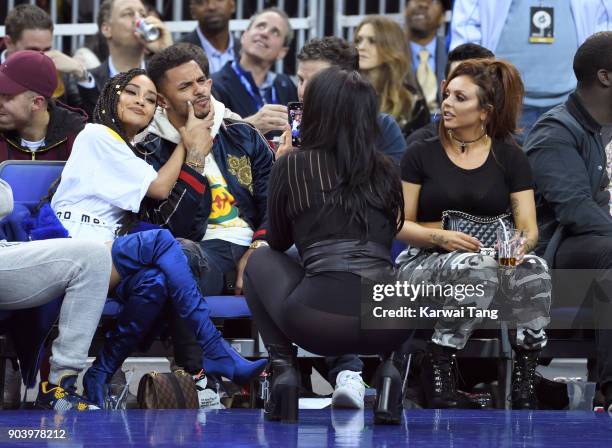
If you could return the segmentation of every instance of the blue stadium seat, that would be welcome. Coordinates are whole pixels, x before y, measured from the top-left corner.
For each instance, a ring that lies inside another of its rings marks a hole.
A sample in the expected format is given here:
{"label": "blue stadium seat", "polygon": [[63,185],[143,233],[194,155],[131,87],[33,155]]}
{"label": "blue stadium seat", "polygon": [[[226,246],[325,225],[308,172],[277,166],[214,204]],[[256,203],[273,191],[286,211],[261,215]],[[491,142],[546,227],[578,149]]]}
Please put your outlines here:
{"label": "blue stadium seat", "polygon": [[[245,296],[234,296],[229,295],[225,296],[207,296],[206,299],[211,309],[211,317],[214,319],[224,319],[251,318],[251,313],[246,302]],[[104,317],[113,317],[119,314],[122,309],[122,304],[117,300],[113,298],[108,298],[104,307],[103,314]],[[2,313],[0,310],[0,320],[2,317]]]}
{"label": "blue stadium seat", "polygon": [[[8,182],[12,187],[15,202],[31,207],[37,204],[42,197],[46,196],[50,185],[62,172],[65,162],[59,161],[5,161],[0,164],[0,178]],[[212,318],[217,320],[251,318],[251,313],[243,296],[213,296],[206,298],[210,306]],[[103,317],[108,318],[113,318],[118,315],[122,308],[122,303],[109,296],[104,308]],[[0,319],[3,315],[0,311]]]}
{"label": "blue stadium seat", "polygon": [[407,248],[406,244],[396,239],[394,239],[392,243],[391,252],[391,259],[394,264],[396,260],[400,253]]}
{"label": "blue stadium seat", "polygon": [[54,180],[59,177],[63,169],[65,162],[59,161],[5,161],[0,164],[0,178],[6,181],[11,187],[13,191],[14,201],[17,203],[23,203],[26,205],[34,205],[38,203],[40,199],[46,195],[49,187]]}

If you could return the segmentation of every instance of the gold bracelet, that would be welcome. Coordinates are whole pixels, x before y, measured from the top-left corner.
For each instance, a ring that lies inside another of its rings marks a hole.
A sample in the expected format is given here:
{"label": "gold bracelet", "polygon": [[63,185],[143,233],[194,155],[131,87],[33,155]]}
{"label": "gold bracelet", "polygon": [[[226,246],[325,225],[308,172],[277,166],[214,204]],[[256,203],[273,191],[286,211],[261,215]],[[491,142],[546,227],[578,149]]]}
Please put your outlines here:
{"label": "gold bracelet", "polygon": [[193,168],[199,169],[203,169],[204,168],[204,164],[200,164],[195,162],[185,162],[185,164]]}
{"label": "gold bracelet", "polygon": [[262,240],[256,240],[251,243],[249,247],[251,249],[256,249],[260,247],[269,247],[269,245],[266,241]]}

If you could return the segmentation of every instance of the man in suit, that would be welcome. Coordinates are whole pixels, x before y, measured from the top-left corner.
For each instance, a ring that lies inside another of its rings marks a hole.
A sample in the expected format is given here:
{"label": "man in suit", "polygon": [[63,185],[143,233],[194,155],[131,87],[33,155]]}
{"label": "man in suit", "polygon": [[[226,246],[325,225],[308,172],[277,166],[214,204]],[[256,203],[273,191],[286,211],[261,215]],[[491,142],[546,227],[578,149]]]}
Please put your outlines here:
{"label": "man in suit", "polygon": [[441,101],[439,90],[440,81],[444,78],[444,70],[447,58],[447,50],[444,36],[437,36],[438,29],[444,24],[445,12],[450,6],[448,0],[408,0],[405,5],[404,16],[412,53],[412,59],[413,69],[426,100],[431,113],[438,112]]}
{"label": "man in suit", "polygon": [[288,76],[271,71],[273,64],[286,56],[293,34],[287,14],[278,8],[268,8],[254,15],[251,19],[248,27],[241,36],[242,47],[239,60],[226,63],[221,70],[213,75],[213,96],[234,112],[238,114],[265,134],[271,131],[282,131],[288,123],[286,103],[297,100],[297,89]]}
{"label": "man in suit", "polygon": [[189,4],[192,18],[198,21],[197,27],[180,41],[200,46],[204,50],[208,59],[210,74],[217,72],[227,63],[239,59],[240,45],[230,32],[228,23],[235,12],[235,0],[190,0]]}
{"label": "man in suit", "polygon": [[[109,49],[109,57],[102,64],[91,71],[84,80],[78,83],[83,108],[91,117],[100,92],[106,82],[117,74],[135,68],[145,68],[145,52],[156,53],[173,44],[172,38],[169,32],[162,22],[154,16],[146,16],[146,9],[141,0],[105,0],[100,6],[97,18],[97,23],[100,31],[105,38]],[[135,31],[137,20],[143,19],[160,30],[160,37],[152,42],[146,42],[140,34]]]}

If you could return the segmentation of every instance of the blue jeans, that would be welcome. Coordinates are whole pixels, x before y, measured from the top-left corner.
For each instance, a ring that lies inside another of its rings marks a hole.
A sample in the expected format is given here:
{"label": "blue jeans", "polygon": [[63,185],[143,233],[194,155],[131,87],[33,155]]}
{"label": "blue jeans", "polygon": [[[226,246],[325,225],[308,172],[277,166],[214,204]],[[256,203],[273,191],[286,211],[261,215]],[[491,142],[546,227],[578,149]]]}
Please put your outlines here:
{"label": "blue jeans", "polygon": [[[225,284],[225,274],[235,271],[237,264],[248,248],[248,246],[243,246],[217,239],[196,242],[189,240],[179,239],[184,252],[187,257],[192,271],[199,285],[202,295],[207,296],[224,294]],[[175,364],[192,373],[197,373],[202,367],[202,351],[196,340],[192,330],[187,325],[174,311],[171,320],[171,331],[174,348]]]}

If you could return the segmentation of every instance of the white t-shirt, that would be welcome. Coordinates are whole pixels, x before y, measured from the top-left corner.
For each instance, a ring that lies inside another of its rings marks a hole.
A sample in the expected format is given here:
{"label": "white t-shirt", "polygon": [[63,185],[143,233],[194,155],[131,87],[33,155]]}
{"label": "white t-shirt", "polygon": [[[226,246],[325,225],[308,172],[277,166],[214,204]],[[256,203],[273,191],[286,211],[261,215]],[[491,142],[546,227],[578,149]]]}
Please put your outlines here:
{"label": "white t-shirt", "polygon": [[253,235],[253,231],[249,226],[247,222],[240,218],[235,199],[229,191],[227,183],[218,166],[212,154],[213,153],[209,153],[205,160],[204,174],[207,178],[210,186],[212,202],[211,207],[211,212],[209,216],[207,230],[204,236],[203,240],[216,239],[227,241],[243,246],[249,246],[252,240]]}
{"label": "white t-shirt", "polygon": [[71,154],[62,173],[62,180],[50,204],[60,220],[73,238],[103,241],[113,240],[120,220],[127,211],[138,212],[142,201],[150,185],[157,177],[157,173],[153,167],[135,155],[121,137],[108,127],[98,124],[88,124],[76,137]]}

